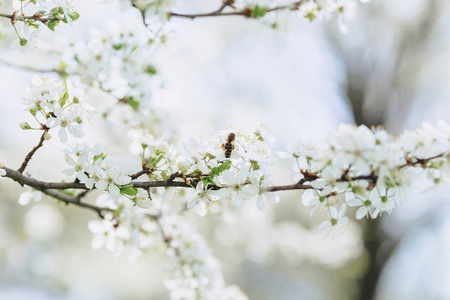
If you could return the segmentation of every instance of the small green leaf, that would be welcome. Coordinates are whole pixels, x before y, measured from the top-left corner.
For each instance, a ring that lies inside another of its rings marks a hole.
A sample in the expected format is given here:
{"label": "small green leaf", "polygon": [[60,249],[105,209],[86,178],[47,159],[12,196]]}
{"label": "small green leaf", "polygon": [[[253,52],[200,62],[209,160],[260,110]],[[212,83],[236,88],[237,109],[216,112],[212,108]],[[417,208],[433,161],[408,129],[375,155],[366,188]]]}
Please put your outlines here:
{"label": "small green leaf", "polygon": [[59,17],[59,9],[58,7],[54,7],[54,8],[50,10],[49,14],[53,17]]}
{"label": "small green leaf", "polygon": [[29,20],[28,22],[28,26],[31,27],[35,28],[39,28],[39,26],[36,22]]}
{"label": "small green leaf", "polygon": [[133,185],[128,185],[120,188],[120,193],[123,194],[133,196],[137,195],[138,192],[136,188],[133,188]]}
{"label": "small green leaf", "polygon": [[50,20],[47,24],[47,26],[50,30],[55,31],[55,26],[58,26],[59,25],[59,21],[57,20]]}
{"label": "small green leaf", "polygon": [[168,171],[162,171],[161,174],[162,179],[165,180],[169,179],[170,177],[170,175],[166,172]]}
{"label": "small green leaf", "polygon": [[60,106],[63,108],[67,101],[69,97],[69,95],[67,91],[60,97],[59,102]]}
{"label": "small green leaf", "polygon": [[134,111],[137,111],[139,108],[139,102],[135,100],[133,99],[135,98],[130,97],[128,99],[127,97],[128,104],[132,107]]}
{"label": "small green leaf", "polygon": [[250,160],[252,169],[255,170],[259,170],[260,168],[259,164],[258,162],[254,160]]}
{"label": "small green leaf", "polygon": [[311,22],[313,22],[316,18],[316,14],[312,11],[307,12],[304,16],[307,19]]}
{"label": "small green leaf", "polygon": [[69,14],[71,16],[72,20],[73,21],[77,20],[80,16],[81,15],[77,12],[73,12]]}
{"label": "small green leaf", "polygon": [[216,183],[210,178],[212,177],[206,176],[208,177],[203,177],[202,180],[203,183],[206,187],[209,183],[209,185],[216,185]]}
{"label": "small green leaf", "polygon": [[156,159],[155,161],[155,165],[161,161],[161,160],[164,156],[164,154],[160,154]]}
{"label": "small green leaf", "polygon": [[252,13],[252,17],[255,18],[260,18],[264,16],[267,13],[268,9],[269,8],[265,7],[257,5],[253,8]]}
{"label": "small green leaf", "polygon": [[106,157],[107,156],[103,153],[100,154],[95,156],[94,157],[94,162],[99,159],[102,159]]}
{"label": "small green leaf", "polygon": [[222,172],[231,168],[231,162],[228,160],[227,160],[221,164],[217,167],[211,169],[211,175],[213,176],[217,176],[221,174]]}
{"label": "small green leaf", "polygon": [[36,115],[38,108],[36,107],[33,108],[28,111],[34,116],[36,116]]}
{"label": "small green leaf", "polygon": [[151,75],[153,75],[157,74],[157,69],[152,65],[147,65],[145,68],[145,72]]}
{"label": "small green leaf", "polygon": [[205,158],[207,158],[213,159],[217,156],[214,156],[214,155],[210,153],[206,153],[205,156]]}
{"label": "small green leaf", "polygon": [[112,45],[113,49],[118,50],[122,49],[125,45],[124,43],[117,43],[119,44],[114,44]]}

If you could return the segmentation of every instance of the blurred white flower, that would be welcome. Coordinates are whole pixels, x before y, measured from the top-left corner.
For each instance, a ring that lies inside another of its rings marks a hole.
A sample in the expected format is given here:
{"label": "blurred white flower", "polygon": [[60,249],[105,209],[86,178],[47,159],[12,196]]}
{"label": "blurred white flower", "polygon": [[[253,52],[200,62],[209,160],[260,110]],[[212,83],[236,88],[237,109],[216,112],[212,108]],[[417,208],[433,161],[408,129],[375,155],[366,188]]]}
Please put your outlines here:
{"label": "blurred white flower", "polygon": [[242,168],[236,176],[229,170],[224,171],[221,175],[221,178],[226,186],[217,191],[216,195],[222,198],[226,198],[232,200],[237,207],[241,208],[245,205],[245,201],[258,194],[259,190],[258,186],[254,184],[244,184],[248,179],[249,173],[246,169]]}
{"label": "blurred white flower", "polygon": [[346,206],[347,205],[343,204],[338,212],[336,207],[332,206],[328,207],[328,214],[329,220],[325,221],[319,225],[318,229],[326,229],[325,234],[327,236],[332,236],[332,235],[340,233],[345,225],[347,225],[349,221],[348,219],[345,215],[346,210]]}
{"label": "blurred white flower", "polygon": [[209,190],[207,185],[204,185],[202,181],[201,181],[197,184],[196,189],[196,193],[194,197],[188,201],[187,208],[190,209],[194,206],[197,205],[199,215],[203,216],[205,215],[209,205],[214,201],[217,201],[219,198],[213,191]]}
{"label": "blurred white flower", "polygon": [[127,170],[123,167],[118,166],[116,162],[113,161],[111,157],[108,156],[101,161],[101,169],[98,174],[99,180],[95,184],[96,188],[100,190],[104,190],[108,189],[109,193],[115,198],[119,197],[120,193],[120,190],[118,186],[129,184],[132,178],[127,175]]}

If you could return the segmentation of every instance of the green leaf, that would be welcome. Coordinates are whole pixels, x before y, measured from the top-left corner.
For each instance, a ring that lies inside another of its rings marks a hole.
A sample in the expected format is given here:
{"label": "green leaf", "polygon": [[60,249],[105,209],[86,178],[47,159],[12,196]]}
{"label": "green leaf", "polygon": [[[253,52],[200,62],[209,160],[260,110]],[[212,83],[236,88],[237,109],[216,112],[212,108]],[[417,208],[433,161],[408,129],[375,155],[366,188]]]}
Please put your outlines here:
{"label": "green leaf", "polygon": [[36,22],[29,20],[28,22],[28,26],[31,27],[35,28],[39,28],[39,26]]}
{"label": "green leaf", "polygon": [[50,30],[55,31],[55,26],[58,26],[59,25],[59,21],[57,20],[50,20],[47,24],[47,26]]}
{"label": "green leaf", "polygon": [[217,167],[220,173],[222,173],[222,172],[231,168],[231,162],[230,160],[226,160],[226,161],[221,164],[221,165]]}
{"label": "green leaf", "polygon": [[123,194],[133,196],[137,195],[138,191],[137,188],[133,188],[132,185],[127,185],[129,186],[121,187],[120,189],[120,193]]}
{"label": "green leaf", "polygon": [[146,66],[144,71],[149,74],[152,75],[158,74],[157,73],[157,69],[152,65],[148,65]]}
{"label": "green leaf", "polygon": [[164,154],[161,154],[156,158],[155,163],[155,167],[157,163],[159,163],[164,156]]}
{"label": "green leaf", "polygon": [[103,153],[100,154],[95,156],[94,157],[94,162],[99,159],[101,158],[102,159],[106,157],[107,156]]}
{"label": "green leaf", "polygon": [[207,176],[208,177],[203,177],[202,180],[203,183],[206,187],[209,183],[209,185],[216,185],[216,184],[212,179],[211,177]]}
{"label": "green leaf", "polygon": [[217,156],[214,156],[214,155],[210,153],[206,153],[205,156],[205,158],[207,158],[213,159]]}
{"label": "green leaf", "polygon": [[59,100],[59,105],[60,103],[61,108],[63,108],[67,101],[69,97],[69,95],[67,91],[66,90],[62,96],[61,96]]}
{"label": "green leaf", "polygon": [[131,97],[127,98],[128,103],[132,108],[135,112],[136,111],[139,109],[139,102],[135,100]]}
{"label": "green leaf", "polygon": [[125,45],[124,43],[117,43],[119,44],[114,44],[112,45],[113,49],[118,50],[122,49]]}
{"label": "green leaf", "polygon": [[216,176],[220,175],[222,172],[231,168],[231,162],[228,160],[227,160],[221,164],[217,167],[211,169],[211,175]]}
{"label": "green leaf", "polygon": [[304,16],[307,19],[311,22],[313,22],[316,18],[316,14],[312,11],[307,12]]}
{"label": "green leaf", "polygon": [[36,115],[38,108],[36,107],[33,108],[28,111],[34,116],[36,116]]}
{"label": "green leaf", "polygon": [[59,17],[59,12],[58,7],[54,7],[54,8],[50,10],[49,14],[53,17]]}
{"label": "green leaf", "polygon": [[73,21],[77,20],[80,16],[81,15],[77,12],[74,12],[69,14],[71,16],[72,20]]}
{"label": "green leaf", "polygon": [[162,179],[164,180],[168,180],[170,177],[170,176],[167,171],[162,171],[161,174]]}
{"label": "green leaf", "polygon": [[258,18],[262,17],[267,13],[268,9],[268,7],[265,7],[257,5],[253,8],[252,13],[252,17],[254,18]]}
{"label": "green leaf", "polygon": [[252,169],[255,170],[259,170],[260,168],[259,164],[258,162],[254,160],[250,160]]}

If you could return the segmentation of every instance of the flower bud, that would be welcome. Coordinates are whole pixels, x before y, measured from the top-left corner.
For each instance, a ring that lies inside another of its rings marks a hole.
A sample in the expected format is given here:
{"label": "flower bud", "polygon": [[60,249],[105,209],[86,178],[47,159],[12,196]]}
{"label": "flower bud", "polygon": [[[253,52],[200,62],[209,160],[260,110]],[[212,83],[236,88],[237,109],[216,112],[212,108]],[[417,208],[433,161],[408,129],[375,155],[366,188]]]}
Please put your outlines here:
{"label": "flower bud", "polygon": [[45,140],[50,140],[51,139],[51,135],[47,132],[45,132],[44,137]]}
{"label": "flower bud", "polygon": [[180,160],[178,163],[178,169],[183,172],[187,172],[189,166],[189,162],[185,160]]}
{"label": "flower bud", "polygon": [[31,126],[26,122],[21,122],[20,124],[20,128],[23,130],[27,130],[31,129]]}

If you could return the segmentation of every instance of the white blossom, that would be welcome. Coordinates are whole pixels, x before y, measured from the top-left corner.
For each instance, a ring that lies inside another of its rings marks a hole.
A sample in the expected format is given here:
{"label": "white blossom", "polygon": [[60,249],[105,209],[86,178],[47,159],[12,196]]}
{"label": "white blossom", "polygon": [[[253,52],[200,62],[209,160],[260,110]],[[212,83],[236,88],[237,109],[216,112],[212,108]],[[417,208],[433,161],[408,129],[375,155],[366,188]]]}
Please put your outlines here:
{"label": "white blossom", "polygon": [[226,198],[232,200],[237,207],[241,208],[245,205],[245,201],[253,197],[259,192],[259,188],[254,184],[243,184],[247,181],[250,174],[246,169],[242,168],[236,176],[232,172],[227,170],[223,172],[221,177],[223,181],[226,186],[217,191],[216,195],[222,198]]}

